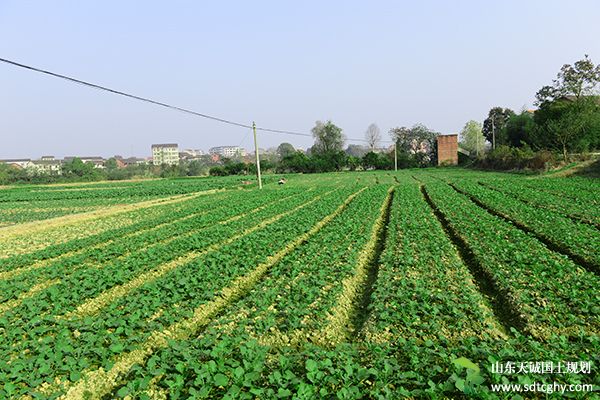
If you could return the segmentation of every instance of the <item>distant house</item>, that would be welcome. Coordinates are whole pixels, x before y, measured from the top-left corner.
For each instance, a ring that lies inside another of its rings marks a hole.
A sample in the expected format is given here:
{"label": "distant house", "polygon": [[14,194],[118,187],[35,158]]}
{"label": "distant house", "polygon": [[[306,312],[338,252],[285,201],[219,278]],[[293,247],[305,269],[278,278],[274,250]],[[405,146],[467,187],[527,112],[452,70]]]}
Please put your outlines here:
{"label": "distant house", "polygon": [[21,159],[12,159],[0,160],[1,163],[7,164],[15,168],[27,170],[29,174],[40,173],[49,173],[60,174],[62,169],[62,162],[59,160],[55,160],[54,157],[50,158],[50,156],[43,156],[41,160]]}
{"label": "distant house", "polygon": [[171,165],[179,165],[179,157],[178,144],[172,143],[166,144],[153,144],[151,147],[152,151],[153,165],[160,165],[164,164]]}
{"label": "distant house", "polygon": [[201,158],[204,154],[203,150],[197,149],[185,149],[179,152],[179,156],[180,160],[197,160]]}
{"label": "distant house", "polygon": [[227,158],[238,156],[244,157],[246,154],[246,150],[238,146],[216,146],[218,147],[213,147],[209,149],[209,154],[213,155],[217,155],[223,157],[229,157]]}
{"label": "distant house", "polygon": [[38,173],[53,174],[62,174],[62,164],[61,160],[57,160],[50,156],[43,156],[40,160],[36,160],[32,161],[33,166],[29,167],[34,170]]}
{"label": "distant house", "polygon": [[123,158],[123,157],[119,155],[115,155],[114,158],[116,162],[118,168],[124,168],[128,166],[135,165],[143,165],[147,164],[147,160],[143,158],[135,157]]}
{"label": "distant house", "polygon": [[5,160],[0,160],[1,163],[7,164],[20,169],[24,169],[29,168],[33,166],[32,160],[30,159],[3,159]]}

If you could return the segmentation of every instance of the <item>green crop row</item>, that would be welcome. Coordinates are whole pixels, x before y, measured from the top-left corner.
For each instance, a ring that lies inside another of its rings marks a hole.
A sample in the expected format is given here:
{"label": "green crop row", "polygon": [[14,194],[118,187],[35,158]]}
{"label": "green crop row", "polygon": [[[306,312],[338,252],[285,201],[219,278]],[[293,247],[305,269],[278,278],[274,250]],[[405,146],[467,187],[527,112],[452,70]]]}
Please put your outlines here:
{"label": "green crop row", "polygon": [[[109,368],[114,355],[143,343],[154,331],[158,331],[182,318],[189,317],[194,308],[214,297],[229,282],[273,253],[272,243],[285,243],[287,238],[296,236],[337,205],[334,200],[341,193],[326,195],[324,199],[306,205],[303,209],[290,213],[289,205],[284,203],[276,205],[280,211],[287,214],[255,231],[205,254],[189,261],[142,285],[120,298],[115,298],[92,317],[59,319],[44,317],[23,318],[23,327],[16,327],[1,318],[8,340],[6,347],[0,345],[3,360],[17,359],[9,363],[0,363],[0,371],[10,375],[20,392],[27,391],[45,382],[52,382],[56,376],[64,380],[74,380],[78,375],[69,375],[74,371],[99,367]],[[240,231],[237,226],[214,233],[214,242],[225,241]],[[53,302],[51,293],[48,299],[35,298],[20,310],[29,313],[33,305],[44,301]],[[198,236],[191,248],[201,252],[205,246]],[[37,354],[22,354],[23,349],[32,348],[32,343],[36,343]],[[48,358],[45,368],[39,368],[39,363]],[[203,273],[195,273],[198,268]]]}
{"label": "green crop row", "polygon": [[[482,185],[502,192],[514,197],[534,207],[539,207],[557,212],[565,216],[600,226],[600,213],[598,210],[600,206],[597,199],[597,194],[594,196],[590,195],[586,198],[582,198],[582,192],[575,193],[571,196],[557,195],[550,194],[519,182],[513,182],[494,181],[490,182],[481,182]],[[564,190],[558,186],[556,190]]]}
{"label": "green crop row", "polygon": [[543,208],[533,207],[501,193],[467,181],[458,181],[453,184],[459,189],[469,194],[497,213],[529,229],[536,234],[555,244],[559,248],[581,259],[600,272],[600,232],[595,228],[587,224],[579,223]]}
{"label": "green crop row", "polygon": [[0,191],[0,203],[9,202],[16,203],[34,201],[58,201],[57,205],[64,200],[102,199],[101,198],[111,199],[116,202],[120,199],[132,198],[145,199],[163,197],[215,189],[237,186],[240,182],[239,177],[222,177],[220,178],[198,178],[157,180],[134,182],[127,185],[121,185],[114,187],[112,183],[99,184],[94,186],[88,185],[76,185],[59,187],[53,186],[16,186]]}
{"label": "green crop row", "polygon": [[505,337],[501,326],[492,313],[487,302],[478,290],[473,277],[463,262],[423,197],[417,184],[409,182],[398,187],[392,205],[385,249],[381,257],[377,284],[370,303],[370,318],[365,326],[363,334],[367,340],[377,343],[387,342],[392,343],[401,338],[408,340],[449,342],[472,336],[481,337]]}
{"label": "green crop row", "polygon": [[[61,243],[50,242],[46,247],[32,252],[12,255],[2,260],[0,271],[8,271],[30,265],[37,261],[48,260],[70,253],[81,251],[88,251],[105,245],[119,238],[152,229],[162,224],[173,222],[194,214],[206,212],[208,207],[212,207],[214,203],[227,203],[238,194],[234,192],[223,192],[205,196],[195,197],[179,203],[158,204],[154,207],[130,211],[119,215],[115,218],[127,219],[135,222],[121,227],[111,228],[84,236]],[[97,221],[83,224],[77,228],[83,232],[89,231]],[[105,217],[110,223],[115,217]],[[63,228],[57,227],[58,232]]]}
{"label": "green crop row", "polygon": [[[34,269],[23,268],[24,272],[11,279],[0,281],[1,300],[10,300],[37,283],[47,280],[61,279],[60,287],[68,288],[73,284],[77,290],[66,291],[70,296],[83,291],[88,297],[115,284],[121,283],[140,272],[139,268],[146,270],[163,263],[168,262],[187,252],[190,247],[198,245],[196,237],[201,236],[206,247],[213,244],[212,240],[218,237],[222,230],[239,230],[248,224],[257,223],[275,212],[275,201],[280,194],[274,193],[270,196],[252,196],[241,203],[238,196],[219,203],[225,207],[216,206],[211,213],[192,214],[190,218],[158,226],[158,229],[139,231],[115,240],[109,245],[94,249],[86,249],[82,252],[66,257],[61,257],[55,261],[41,265]],[[297,199],[289,199],[288,204],[292,206],[309,198],[309,194]],[[53,306],[59,311],[65,306],[55,299]],[[233,218],[239,219],[223,224]]]}
{"label": "green crop row", "polygon": [[[367,234],[381,211],[372,205],[383,203],[387,187],[376,187],[362,193],[349,203],[345,210],[305,243],[273,265],[265,279],[253,288],[246,297],[233,306],[221,317],[210,323],[202,334],[202,338],[212,337],[211,343],[221,337],[236,337],[246,341],[274,333],[274,328],[289,332],[315,329],[310,320],[318,318],[323,322],[326,308],[333,308],[337,294],[341,288],[331,288],[336,282],[351,274],[360,252],[368,238]],[[182,379],[177,369],[192,367],[172,365],[163,355],[169,354],[171,350],[167,348],[154,354],[146,365],[134,369],[135,377],[129,380],[125,388],[115,389],[115,392],[130,393],[137,396],[147,389],[147,385],[158,369],[166,371],[171,370],[174,374],[161,374],[161,380],[154,380],[155,390],[171,381]],[[212,396],[219,396],[225,393],[209,378],[190,375],[191,381],[183,380],[177,389],[171,391],[170,396],[185,398],[194,393],[202,392]],[[187,348],[190,353],[197,351],[196,346],[208,341],[190,339],[176,344],[176,348]],[[238,376],[249,384],[260,376],[255,373],[251,376]],[[230,377],[217,377],[225,387]],[[250,365],[253,359],[244,359],[243,364]]]}
{"label": "green crop row", "polygon": [[[370,238],[369,234],[376,220],[382,214],[379,205],[383,204],[388,186],[375,186],[362,193],[351,202],[343,213],[324,228],[308,242],[286,257],[273,267],[268,276],[243,300],[238,305],[212,325],[217,326],[227,326],[235,322],[236,334],[248,333],[263,343],[280,346],[301,343],[308,340],[314,342],[324,339],[319,335],[327,323],[327,316],[335,307],[344,289],[343,280],[356,275],[357,262]],[[242,315],[244,320],[237,321]]]}
{"label": "green crop row", "polygon": [[449,185],[429,178],[426,185],[426,190],[438,209],[443,213],[450,226],[469,247],[482,269],[491,277],[499,295],[511,306],[514,317],[522,321],[527,332],[537,337],[547,339],[561,335],[574,338],[598,334],[600,326],[597,316],[600,311],[598,291],[594,289],[600,285],[598,277],[570,261],[567,257],[549,250],[542,243],[510,224],[480,208],[465,196],[454,191]]}

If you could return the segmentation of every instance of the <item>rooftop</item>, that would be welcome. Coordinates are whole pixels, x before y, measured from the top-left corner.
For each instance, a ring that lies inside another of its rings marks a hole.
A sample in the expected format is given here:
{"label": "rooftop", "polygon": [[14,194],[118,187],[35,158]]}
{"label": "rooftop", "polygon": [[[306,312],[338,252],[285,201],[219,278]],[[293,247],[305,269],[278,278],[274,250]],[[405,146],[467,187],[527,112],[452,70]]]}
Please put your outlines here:
{"label": "rooftop", "polygon": [[178,144],[174,143],[167,143],[165,144],[152,144],[151,148],[164,147],[178,147]]}

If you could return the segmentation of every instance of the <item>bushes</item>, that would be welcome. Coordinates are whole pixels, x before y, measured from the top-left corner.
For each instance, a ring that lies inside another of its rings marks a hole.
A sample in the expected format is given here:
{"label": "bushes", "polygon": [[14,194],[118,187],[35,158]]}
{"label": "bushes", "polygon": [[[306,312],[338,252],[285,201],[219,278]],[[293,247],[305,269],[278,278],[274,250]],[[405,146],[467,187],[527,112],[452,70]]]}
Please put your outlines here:
{"label": "bushes", "polygon": [[530,147],[526,145],[522,147],[511,147],[503,145],[488,152],[485,157],[477,160],[476,164],[478,167],[501,170],[526,169],[538,170],[547,169],[555,162],[555,158],[552,152],[545,150],[534,152]]}

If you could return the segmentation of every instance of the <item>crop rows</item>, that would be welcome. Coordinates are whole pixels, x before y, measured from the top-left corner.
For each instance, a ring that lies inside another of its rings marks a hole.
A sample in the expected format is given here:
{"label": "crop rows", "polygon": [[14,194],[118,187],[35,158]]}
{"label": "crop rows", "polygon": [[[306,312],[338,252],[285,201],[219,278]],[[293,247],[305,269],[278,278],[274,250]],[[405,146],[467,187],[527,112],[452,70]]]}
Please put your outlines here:
{"label": "crop rows", "polygon": [[[35,263],[29,266],[8,271],[3,276],[13,278],[0,281],[3,300],[11,297],[33,284],[44,280],[62,278],[62,286],[67,287],[76,282],[83,282],[77,289],[89,295],[102,288],[91,276],[106,284],[123,281],[139,272],[138,267],[146,269],[175,259],[186,251],[196,236],[203,234],[206,245],[210,245],[215,233],[227,229],[240,229],[246,224],[261,220],[273,207],[268,207],[265,203],[268,199],[258,198],[239,204],[232,198],[221,206],[213,208],[214,212],[193,214],[171,223],[164,223],[143,231],[138,231],[122,237],[108,244],[81,250],[85,251],[65,253],[65,255]],[[188,207],[187,212],[199,209],[195,207]],[[111,276],[107,281],[101,277],[105,275]],[[296,201],[292,200],[288,204],[293,205]],[[55,304],[59,310],[62,306]]]}
{"label": "crop rows", "polygon": [[[378,186],[358,195],[343,212],[333,219],[309,240],[281,259],[270,268],[269,274],[240,301],[219,318],[207,325],[199,340],[192,338],[176,342],[153,355],[143,368],[136,368],[134,378],[114,392],[129,393],[138,396],[143,393],[163,390],[172,382],[180,379],[183,370],[189,371],[193,368],[204,368],[200,365],[177,365],[179,357],[171,358],[172,352],[184,348],[192,354],[202,351],[212,352],[219,349],[202,347],[208,344],[215,346],[221,336],[234,337],[243,340],[255,339],[269,346],[298,346],[304,341],[322,342],[321,333],[332,339],[345,332],[328,336],[322,328],[348,329],[332,322],[328,316],[336,315],[335,308],[344,304],[344,296],[348,286],[335,284],[347,278],[351,278],[361,271],[361,252],[373,242],[369,233],[381,219],[387,207],[386,199],[391,197],[387,192],[388,187]],[[215,384],[214,379],[232,381],[236,378],[233,367],[228,375],[208,372],[190,381],[181,381],[177,388],[171,388],[175,396],[187,397],[193,394],[221,396],[225,393]],[[238,383],[255,384],[260,376],[257,372],[248,374],[241,365],[236,365]],[[250,365],[252,359],[244,359],[242,365]],[[256,389],[255,394],[267,394]],[[154,376],[159,377],[150,385]],[[229,395],[240,395],[231,391]],[[379,203],[381,208],[372,206]]]}
{"label": "crop rows", "polygon": [[548,339],[553,335],[562,335],[574,337],[594,335],[600,327],[597,317],[598,309],[598,294],[593,288],[600,284],[599,278],[571,261],[566,257],[550,250],[537,240],[510,224],[480,208],[465,196],[455,192],[451,187],[437,180],[427,181],[426,190],[436,207],[443,213],[449,224],[469,247],[483,270],[490,278],[497,290],[508,302],[507,306],[515,319],[519,320],[524,330],[535,337]]}
{"label": "crop rows", "polygon": [[481,182],[480,185],[505,193],[534,207],[539,207],[550,211],[554,211],[570,218],[581,221],[600,227],[600,204],[597,194],[585,193],[580,187],[570,195],[559,195],[554,192],[549,193],[545,191],[533,188],[529,185],[518,182],[510,181],[511,182],[493,181],[491,182]]}
{"label": "crop rows", "polygon": [[471,196],[494,212],[534,233],[539,237],[574,258],[580,263],[600,272],[600,231],[589,225],[571,220],[546,209],[531,206],[523,203],[511,197],[470,182],[461,181],[454,184],[458,190]]}
{"label": "crop rows", "polygon": [[[41,343],[40,339],[49,341],[49,346],[43,348],[44,352],[34,355],[34,359],[52,358],[47,371],[34,368],[29,372],[35,375],[29,377],[28,384],[41,385],[44,376],[50,371],[71,371],[73,366],[56,356],[55,349],[63,347],[57,341],[65,340],[69,343],[64,347],[77,350],[77,366],[85,368],[92,365],[106,366],[113,354],[148,339],[152,332],[175,323],[178,319],[190,317],[196,307],[212,298],[222,288],[238,275],[265,259],[272,250],[269,238],[280,239],[279,243],[285,243],[285,237],[294,237],[293,232],[300,232],[324,211],[335,206],[335,202],[315,199],[304,203],[302,212],[290,209],[288,204],[280,204],[272,211],[282,215],[277,218],[272,217],[272,223],[262,224],[259,229],[238,235],[237,239],[231,240],[244,224],[243,219],[237,220],[232,226],[218,225],[210,234],[184,241],[186,252],[200,251],[196,257],[187,258],[178,265],[165,271],[163,262],[157,269],[161,273],[148,276],[149,280],[136,282],[135,286],[106,302],[102,302],[103,307],[94,310],[94,318],[72,315],[67,318],[39,317],[40,310],[35,307],[44,307],[46,302],[54,305],[64,297],[63,312],[80,303],[80,298],[57,291],[48,293],[48,299],[37,297],[18,308],[6,313],[2,320],[7,333],[12,337],[28,336],[30,340],[21,340],[18,348],[10,346],[2,351],[4,359],[10,359],[17,356],[23,348],[31,348],[30,343]],[[99,287],[114,285],[113,275],[107,274],[93,280]],[[224,244],[203,252],[207,247],[206,240]],[[127,270],[134,269],[139,264],[146,269],[145,262],[127,264]],[[109,349],[117,350],[98,355],[98,349],[106,347],[107,342]],[[326,198],[335,198],[339,193],[324,194]],[[59,337],[60,332],[69,333],[68,337]],[[189,273],[200,268],[203,274]],[[34,367],[36,362],[27,362],[27,366]],[[242,263],[239,257],[240,253],[245,255]],[[161,316],[155,317],[158,310],[162,311]],[[227,259],[232,266],[227,266]],[[154,315],[154,319],[147,321]]]}
{"label": "crop rows", "polygon": [[[239,178],[107,183],[11,188],[0,194],[0,207],[18,219],[20,207],[25,220],[46,208],[73,215],[48,219],[46,229],[36,220],[0,229],[0,381],[0,398],[126,399],[207,398],[426,398],[499,397],[488,389],[489,383],[520,382],[600,383],[598,373],[554,375],[534,372],[511,376],[491,372],[493,362],[536,361],[600,361],[597,231],[589,197],[594,188],[582,189],[581,201],[574,200],[586,181],[542,180],[536,193],[536,179],[451,169],[438,171],[371,172],[289,176],[288,184],[279,187],[274,176],[267,176],[264,190],[238,190]],[[84,211],[96,201],[106,207],[98,215]]]}

